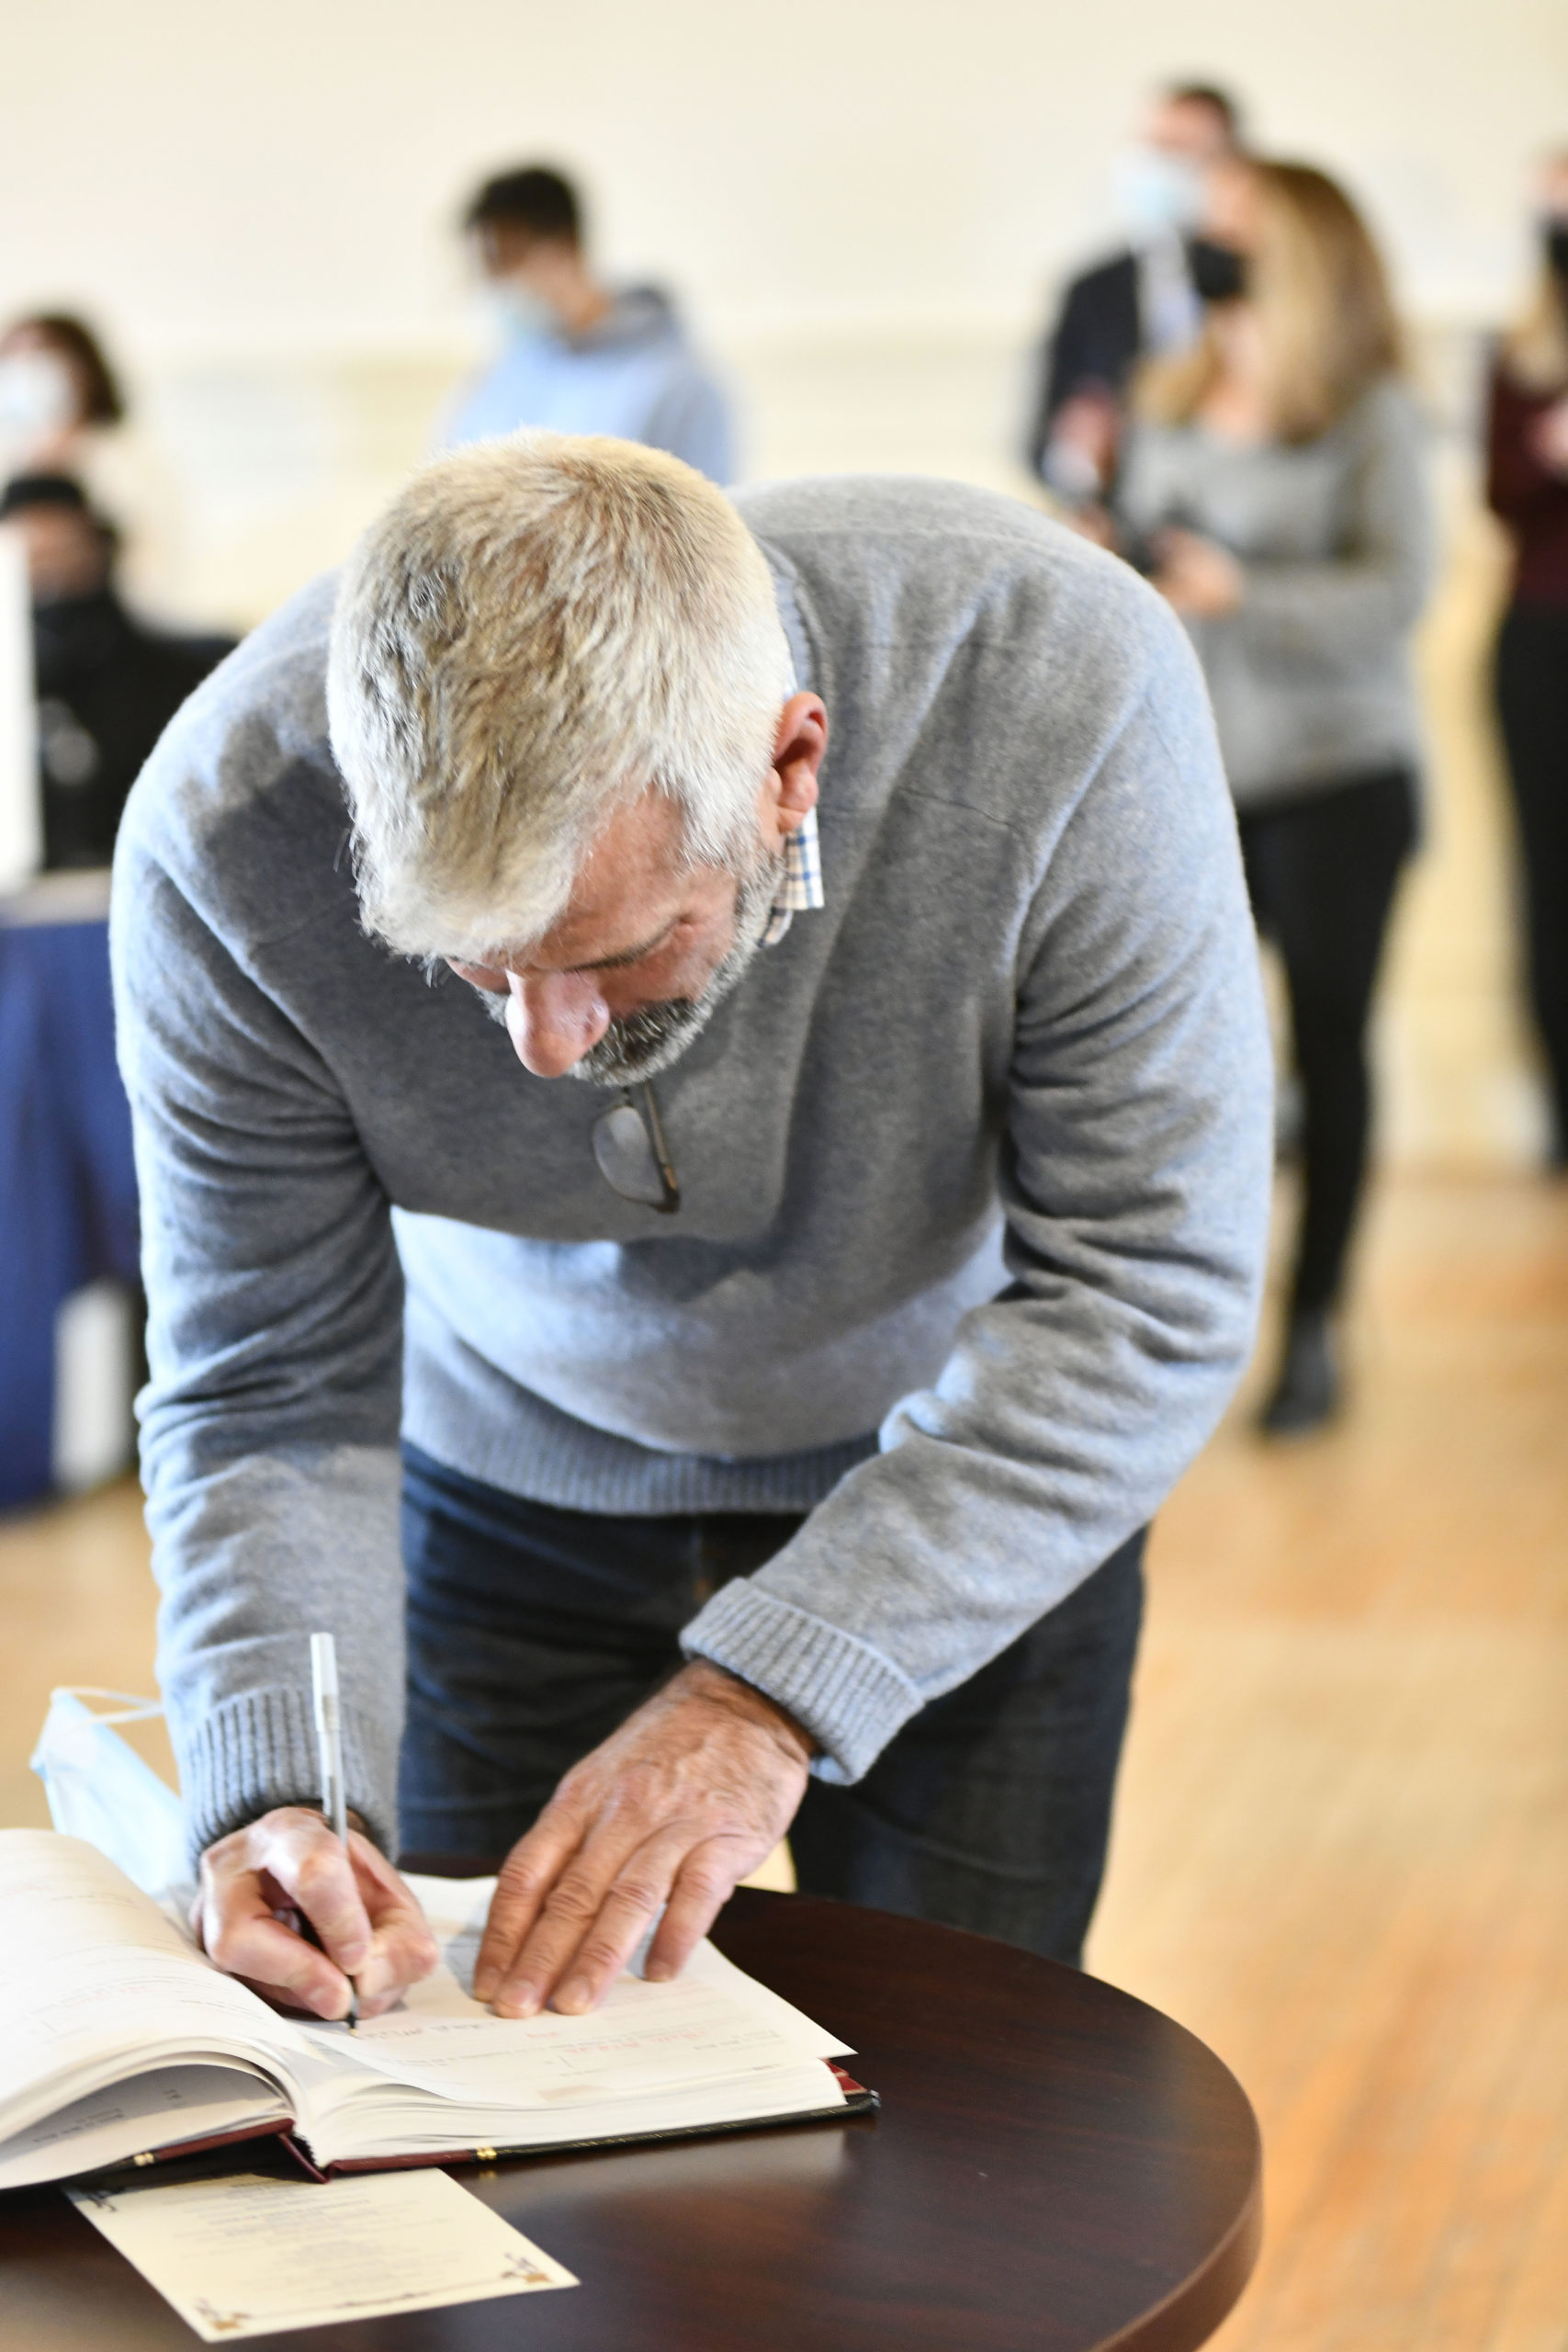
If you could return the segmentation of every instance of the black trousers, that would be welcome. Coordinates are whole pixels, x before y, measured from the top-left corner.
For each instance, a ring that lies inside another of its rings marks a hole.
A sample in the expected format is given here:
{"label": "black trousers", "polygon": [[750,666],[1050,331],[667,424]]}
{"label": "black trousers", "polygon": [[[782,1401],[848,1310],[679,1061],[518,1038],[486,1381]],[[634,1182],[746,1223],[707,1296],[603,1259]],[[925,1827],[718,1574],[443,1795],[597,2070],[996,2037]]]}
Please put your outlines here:
{"label": "black trousers", "polygon": [[1316,1311],[1332,1307],[1340,1295],[1366,1170],[1371,1104],[1365,1035],[1396,879],[1416,839],[1414,782],[1403,767],[1347,781],[1338,786],[1241,813],[1240,832],[1248,888],[1258,929],[1279,947],[1286,974],[1296,1065],[1303,1090],[1304,1198],[1292,1290],[1293,1311]]}
{"label": "black trousers", "polygon": [[1496,699],[1517,818],[1522,872],[1527,977],[1531,1006],[1546,1060],[1554,1124],[1553,1152],[1568,1156],[1568,608],[1516,605],[1505,616],[1497,648],[1495,672]]}
{"label": "black trousers", "polygon": [[[525,1501],[462,1476],[410,1448],[404,1453],[403,1538],[408,1586],[408,1716],[400,1763],[401,1839],[412,1850],[497,1857],[528,1828],[569,1767],[604,1737],[681,1663],[678,1633],[721,1582],[760,1567],[799,1527],[798,1516],[729,1513],[640,1519],[576,1511]],[[1100,1883],[1142,1611],[1142,1532],[1001,1656],[916,1716],[852,1789],[812,1780],[789,1835],[802,1890],[982,1931],[1076,1964]]]}

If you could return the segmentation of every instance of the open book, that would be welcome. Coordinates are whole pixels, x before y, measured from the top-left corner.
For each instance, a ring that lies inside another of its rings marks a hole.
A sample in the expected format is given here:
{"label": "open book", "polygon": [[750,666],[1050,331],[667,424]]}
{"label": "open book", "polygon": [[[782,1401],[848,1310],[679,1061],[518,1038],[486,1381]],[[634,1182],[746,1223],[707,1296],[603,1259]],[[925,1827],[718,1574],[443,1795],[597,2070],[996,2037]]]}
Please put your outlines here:
{"label": "open book", "polygon": [[627,1973],[589,2016],[500,2020],[467,1991],[494,1881],[411,1880],[442,1950],[441,1964],[394,2012],[349,2029],[285,2018],[210,1963],[175,1918],[89,1844],[48,1830],[0,1830],[0,2190],[276,2133],[309,2167],[325,2174],[840,2115],[874,2101],[829,2061],[848,2049],[704,1943],[677,1981],[653,1984]]}

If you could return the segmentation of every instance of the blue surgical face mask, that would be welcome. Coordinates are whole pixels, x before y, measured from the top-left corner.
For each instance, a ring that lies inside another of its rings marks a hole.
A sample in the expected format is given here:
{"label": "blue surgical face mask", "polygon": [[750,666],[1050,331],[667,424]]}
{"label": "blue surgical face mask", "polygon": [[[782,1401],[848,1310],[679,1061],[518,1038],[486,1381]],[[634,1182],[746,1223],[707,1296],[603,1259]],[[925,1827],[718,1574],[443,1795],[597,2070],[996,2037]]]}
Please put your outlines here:
{"label": "blue surgical face mask", "polygon": [[536,337],[560,334],[560,322],[556,311],[520,278],[513,277],[488,280],[480,290],[479,300],[491,332],[500,339],[511,340],[520,336]]}
{"label": "blue surgical face mask", "polygon": [[1134,238],[1185,229],[1194,222],[1201,205],[1201,176],[1197,166],[1187,159],[1143,143],[1125,149],[1113,165],[1113,180],[1119,209]]}
{"label": "blue surgical face mask", "polygon": [[[97,1690],[55,1689],[31,1763],[45,1782],[53,1828],[94,1844],[148,1894],[161,1894],[183,1883],[190,1875],[184,1809],[180,1796],[152,1771],[112,1726],[161,1715],[160,1702]],[[96,1713],[83,1702],[88,1699],[109,1703]]]}

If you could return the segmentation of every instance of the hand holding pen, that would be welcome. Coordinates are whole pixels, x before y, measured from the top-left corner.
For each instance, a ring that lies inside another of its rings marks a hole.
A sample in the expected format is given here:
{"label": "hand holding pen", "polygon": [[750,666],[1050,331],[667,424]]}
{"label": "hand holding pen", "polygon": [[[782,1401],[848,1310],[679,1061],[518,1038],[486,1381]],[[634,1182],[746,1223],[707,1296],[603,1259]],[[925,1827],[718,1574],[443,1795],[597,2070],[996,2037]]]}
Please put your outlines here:
{"label": "hand holding pen", "polygon": [[342,1761],[342,1732],[332,1635],[311,1636],[313,1692],[322,1769],[322,1812],[299,1804],[279,1807],[211,1845],[203,1856],[192,1924],[209,1954],[220,1967],[283,2006],[307,2008],[324,2019],[353,2022],[391,2007],[409,1984],[430,1973],[437,1950],[414,1894],[368,1838],[348,1824]]}

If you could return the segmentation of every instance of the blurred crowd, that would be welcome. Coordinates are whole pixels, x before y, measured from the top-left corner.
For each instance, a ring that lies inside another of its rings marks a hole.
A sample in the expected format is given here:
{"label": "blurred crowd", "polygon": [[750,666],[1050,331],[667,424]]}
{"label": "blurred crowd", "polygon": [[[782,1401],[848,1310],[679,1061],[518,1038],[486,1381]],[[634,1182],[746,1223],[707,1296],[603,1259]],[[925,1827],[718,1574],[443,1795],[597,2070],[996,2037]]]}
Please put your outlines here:
{"label": "blurred crowd", "polygon": [[189,636],[161,625],[175,559],[170,518],[175,503],[155,460],[131,427],[120,385],[96,334],[68,313],[46,313],[17,319],[0,337],[0,427],[6,463],[0,517],[25,571],[30,613],[42,867],[46,870],[101,867],[108,862],[121,809],[140,767],[175,709],[231,646],[228,638]]}
{"label": "blurred crowd", "polygon": [[[1400,322],[1378,245],[1349,195],[1320,168],[1254,152],[1239,105],[1222,89],[1192,83],[1161,92],[1115,167],[1125,243],[1063,290],[1046,331],[1025,457],[1043,498],[1065,521],[1136,567],[1182,617],[1206,675],[1235,805],[1258,929],[1277,946],[1288,990],[1302,1204],[1283,1350],[1263,1419],[1279,1434],[1318,1427],[1340,1402],[1334,1336],[1363,1185],[1372,1111],[1366,1037],[1391,910],[1422,829],[1421,752],[1409,644],[1432,579],[1434,533],[1422,419],[1409,386]],[[25,569],[31,627],[43,868],[102,867],[136,771],[169,717],[231,643],[176,625],[179,506],[128,404],[112,360],[87,322],[54,311],[16,319],[0,336],[0,539]],[[1540,167],[1531,199],[1540,246],[1535,290],[1490,357],[1486,492],[1515,548],[1514,579],[1495,650],[1495,703],[1517,815],[1524,968],[1551,1099],[1552,1164],[1568,1158],[1568,152]],[[598,267],[576,187],[538,162],[487,179],[464,211],[459,229],[491,316],[493,350],[431,427],[436,449],[532,425],[640,439],[725,482],[737,471],[731,399],[661,287],[614,284]]]}
{"label": "blurred crowd", "polygon": [[[1409,386],[1404,340],[1382,254],[1349,195],[1321,169],[1249,152],[1237,103],[1214,86],[1184,84],[1162,94],[1122,164],[1127,247],[1070,284],[1048,336],[1029,456],[1068,521],[1142,570],[1184,620],[1205,671],[1236,811],[1256,922],[1281,957],[1290,1009],[1303,1194],[1282,1354],[1262,1421],[1276,1435],[1314,1429],[1334,1415],[1341,1396],[1334,1335],[1363,1186],[1372,1110],[1366,1036],[1398,880],[1421,834],[1420,736],[1409,644],[1431,583],[1434,535],[1422,419]],[[1497,708],[1518,820],[1526,969],[1551,1098],[1551,1163],[1568,1156],[1568,156],[1543,167],[1535,194],[1540,254],[1532,302],[1492,356],[1488,396],[1487,496],[1513,540],[1516,568],[1495,662]]]}

